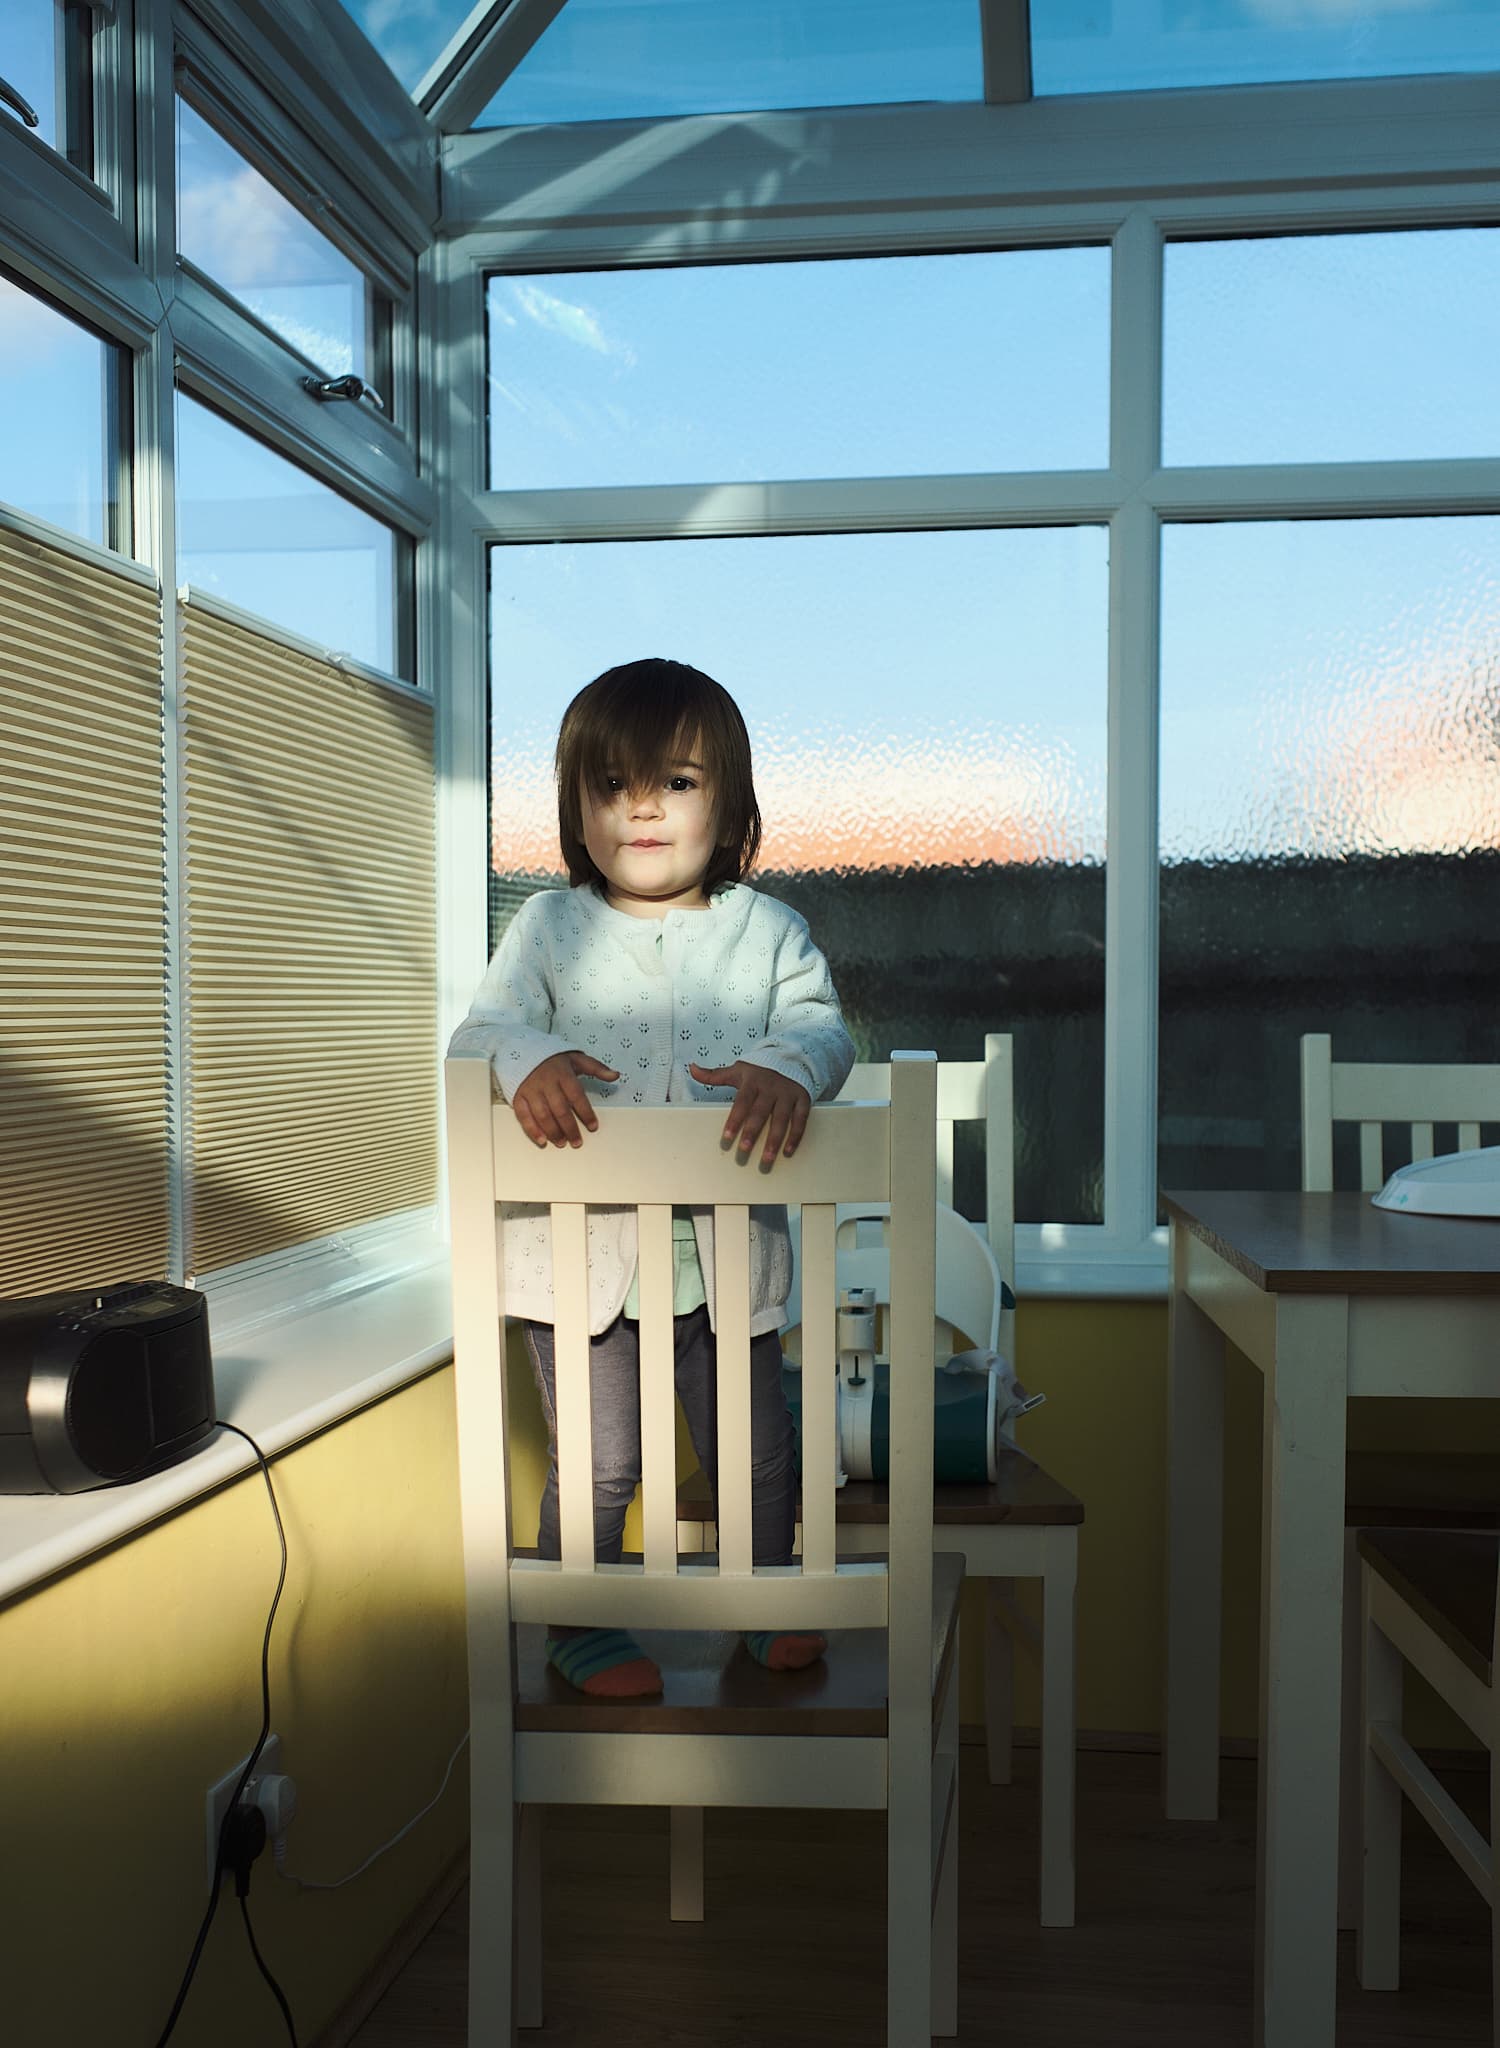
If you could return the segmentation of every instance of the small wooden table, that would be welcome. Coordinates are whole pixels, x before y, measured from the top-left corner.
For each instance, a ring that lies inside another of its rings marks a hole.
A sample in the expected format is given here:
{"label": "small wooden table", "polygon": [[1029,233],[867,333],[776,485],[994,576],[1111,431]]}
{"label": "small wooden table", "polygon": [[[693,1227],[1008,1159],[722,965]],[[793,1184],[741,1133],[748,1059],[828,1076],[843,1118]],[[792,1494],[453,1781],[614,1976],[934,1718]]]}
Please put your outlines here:
{"label": "small wooden table", "polygon": [[1211,1818],[1217,1815],[1223,1477],[1223,1340],[1227,1335],[1264,1375],[1258,1835],[1254,2044],[1259,2048],[1331,2048],[1334,2041],[1346,1406],[1349,1396],[1500,1396],[1500,1224],[1376,1210],[1367,1194],[1206,1192],[1166,1196],[1172,1244],[1169,1336],[1167,1667],[1163,1797],[1170,1818]]}

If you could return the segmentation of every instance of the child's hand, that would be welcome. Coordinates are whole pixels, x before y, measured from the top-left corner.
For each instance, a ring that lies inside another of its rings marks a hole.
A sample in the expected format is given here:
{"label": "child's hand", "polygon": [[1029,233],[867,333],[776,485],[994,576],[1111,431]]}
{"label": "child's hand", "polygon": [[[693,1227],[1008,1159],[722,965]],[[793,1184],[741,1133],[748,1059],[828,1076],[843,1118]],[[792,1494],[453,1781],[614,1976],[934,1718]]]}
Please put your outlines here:
{"label": "child's hand", "polygon": [[546,1059],[533,1069],[511,1099],[511,1105],[525,1133],[540,1147],[550,1142],[559,1147],[581,1145],[578,1121],[591,1131],[598,1130],[596,1112],[577,1076],[586,1075],[604,1080],[618,1079],[618,1071],[581,1052],[563,1052]]}
{"label": "child's hand", "polygon": [[701,1083],[714,1086],[733,1086],[737,1091],[722,1134],[726,1148],[738,1140],[740,1158],[748,1158],[763,1127],[767,1133],[761,1160],[762,1170],[769,1170],[779,1152],[790,1158],[804,1134],[812,1098],[803,1085],[756,1064],[739,1059],[729,1066],[713,1070],[690,1063],[689,1072]]}

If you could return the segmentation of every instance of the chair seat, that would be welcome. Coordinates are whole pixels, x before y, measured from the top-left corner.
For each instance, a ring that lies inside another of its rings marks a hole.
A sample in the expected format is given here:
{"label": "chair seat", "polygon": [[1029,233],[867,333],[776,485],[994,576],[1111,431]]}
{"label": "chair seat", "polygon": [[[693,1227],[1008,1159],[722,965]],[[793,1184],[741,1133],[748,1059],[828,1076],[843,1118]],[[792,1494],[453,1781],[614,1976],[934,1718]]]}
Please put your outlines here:
{"label": "chair seat", "polygon": [[[1084,1519],[1084,1503],[1023,1452],[1013,1450],[999,1462],[995,1483],[937,1482],[934,1487],[934,1526],[990,1524],[1043,1525],[1081,1524]],[[884,1482],[851,1480],[837,1492],[836,1519],[839,1523],[880,1525],[889,1521],[888,1488]],[[713,1520],[713,1507],[702,1471],[694,1474],[679,1487],[677,1510],[681,1522]]]}
{"label": "chair seat", "polygon": [[1500,1563],[1500,1535],[1491,1532],[1444,1529],[1367,1529],[1356,1539],[1359,1556],[1388,1584],[1487,1687],[1490,1683],[1498,1567]]}
{"label": "chair seat", "polygon": [[[518,1626],[516,1729],[531,1732],[663,1733],[885,1736],[887,1732],[886,1638],[883,1630],[833,1630],[826,1658],[800,1672],[771,1672],[752,1659],[735,1632],[639,1631],[636,1640],[662,1669],[664,1688],[661,1698],[623,1702],[597,1701],[572,1688],[545,1660],[543,1626]],[[938,1552],[933,1559],[934,1584],[932,1672],[934,1702],[939,1701],[949,1680],[964,1567],[962,1555]]]}
{"label": "chair seat", "polygon": [[1456,1528],[1500,1526],[1500,1455],[1436,1452],[1350,1453],[1347,1460],[1345,1521],[1348,1526]]}

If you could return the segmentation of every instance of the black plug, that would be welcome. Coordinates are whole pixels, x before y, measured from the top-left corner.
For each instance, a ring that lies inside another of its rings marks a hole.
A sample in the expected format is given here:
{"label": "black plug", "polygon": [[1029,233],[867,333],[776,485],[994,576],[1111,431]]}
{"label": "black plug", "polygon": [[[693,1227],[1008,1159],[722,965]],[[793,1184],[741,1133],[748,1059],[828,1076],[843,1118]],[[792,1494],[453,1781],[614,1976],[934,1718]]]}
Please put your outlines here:
{"label": "black plug", "polygon": [[251,1867],[264,1850],[267,1838],[266,1820],[257,1805],[242,1800],[231,1809],[226,1819],[223,1838],[223,1862],[225,1870],[234,1872],[236,1896],[244,1900],[249,1894]]}

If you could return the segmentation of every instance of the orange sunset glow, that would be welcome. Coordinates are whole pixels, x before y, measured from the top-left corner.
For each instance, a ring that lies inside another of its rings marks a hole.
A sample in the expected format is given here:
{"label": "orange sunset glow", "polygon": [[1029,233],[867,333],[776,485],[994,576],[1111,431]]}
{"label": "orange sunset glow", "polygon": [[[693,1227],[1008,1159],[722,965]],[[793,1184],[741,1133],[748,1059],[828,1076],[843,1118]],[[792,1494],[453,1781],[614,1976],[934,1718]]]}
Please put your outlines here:
{"label": "orange sunset glow", "polygon": [[[998,748],[988,734],[967,742],[851,744],[841,749],[788,749],[757,765],[756,781],[765,827],[759,866],[764,871],[877,870],[1103,860],[1104,810],[1102,791],[1090,790],[1075,758],[1065,747],[1022,740]],[[496,758],[492,862],[496,872],[545,874],[560,871],[554,788],[548,762]]]}

